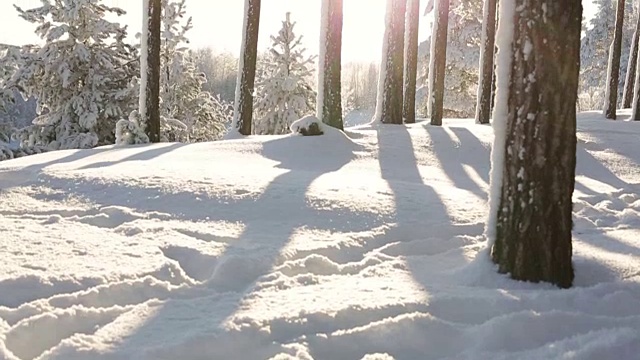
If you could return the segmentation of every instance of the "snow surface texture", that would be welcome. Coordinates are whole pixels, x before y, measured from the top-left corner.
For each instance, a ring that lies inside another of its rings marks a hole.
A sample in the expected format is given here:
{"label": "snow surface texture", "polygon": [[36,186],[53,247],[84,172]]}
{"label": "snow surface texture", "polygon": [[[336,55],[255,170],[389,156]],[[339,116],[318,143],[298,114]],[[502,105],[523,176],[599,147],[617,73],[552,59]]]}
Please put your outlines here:
{"label": "snow surface texture", "polygon": [[564,291],[545,284],[520,283],[497,273],[487,257],[483,229],[488,210],[487,197],[492,129],[469,120],[447,120],[444,127],[432,127],[423,122],[407,126],[382,125],[351,128],[339,136],[251,136],[243,139],[185,145],[169,143],[50,152],[0,163],[0,359],[457,359],[636,359],[640,349],[640,160],[637,143],[640,129],[635,122],[604,122],[599,111],[580,115],[574,237],[575,287]]}

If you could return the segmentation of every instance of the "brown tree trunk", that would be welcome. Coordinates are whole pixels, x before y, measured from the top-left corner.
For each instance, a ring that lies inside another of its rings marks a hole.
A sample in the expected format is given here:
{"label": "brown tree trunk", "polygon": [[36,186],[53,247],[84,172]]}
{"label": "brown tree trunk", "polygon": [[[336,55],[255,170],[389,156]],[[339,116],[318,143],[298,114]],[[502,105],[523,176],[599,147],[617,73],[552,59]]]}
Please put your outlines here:
{"label": "brown tree trunk", "polygon": [[617,6],[614,38],[610,48],[609,62],[608,67],[608,84],[606,84],[605,106],[604,113],[607,119],[616,119],[616,115],[618,94],[618,89],[622,40],[625,0],[617,0]]}
{"label": "brown tree trunk", "polygon": [[236,89],[235,107],[234,112],[233,127],[232,131],[237,131],[243,135],[251,135],[253,111],[253,94],[254,90],[256,73],[257,51],[260,18],[261,0],[248,0],[244,11],[244,32],[242,41]]}
{"label": "brown tree trunk", "polygon": [[343,130],[341,84],[341,64],[342,42],[343,14],[343,4],[342,0],[322,0],[322,29],[327,33],[321,33],[320,48],[321,55],[324,49],[324,56],[319,59],[319,74],[324,76],[318,80],[319,88],[318,90],[317,113],[318,118],[324,123],[341,130]]}
{"label": "brown tree trunk", "polygon": [[497,0],[484,0],[483,25],[480,64],[480,69],[476,113],[476,123],[483,124],[487,124],[490,122],[491,114],[494,66],[495,35],[496,25],[496,16]]}
{"label": "brown tree trunk", "polygon": [[404,40],[406,0],[387,0],[387,16],[388,22],[386,25],[385,34],[386,52],[382,54],[384,58],[382,64],[386,69],[381,69],[380,76],[381,87],[378,89],[383,93],[379,97],[379,105],[380,119],[383,123],[394,124],[403,124],[403,82],[404,60]]}
{"label": "brown tree trunk", "polygon": [[[502,21],[513,21],[510,61],[500,58],[497,71],[499,76],[494,124],[505,129],[503,142],[495,141],[494,151],[502,152],[504,159],[502,166],[495,169],[501,175],[492,174],[492,180],[499,178],[492,186],[492,191],[499,191],[499,196],[492,207],[495,215],[495,237],[491,255],[502,273],[509,273],[513,279],[537,282],[546,281],[564,288],[571,287],[574,275],[572,264],[572,194],[574,190],[576,155],[576,106],[580,58],[580,44],[582,9],[581,0],[543,0],[537,1],[515,0],[510,4],[501,1],[500,51],[503,51],[503,38],[509,30],[508,26],[503,27]],[[505,83],[503,74],[509,70],[510,74]],[[496,140],[502,135],[496,131]]]}
{"label": "brown tree trunk", "polygon": [[635,83],[635,77],[637,64],[638,54],[638,43],[640,36],[640,14],[637,18],[636,27],[634,32],[632,41],[627,69],[623,94],[623,108],[631,108],[633,99]]}
{"label": "brown tree trunk", "polygon": [[435,9],[434,7],[435,16],[431,38],[430,64],[429,73],[429,97],[428,102],[431,125],[442,125],[444,101],[445,73],[446,69],[446,58],[448,27],[449,5],[449,0],[435,0]]}
{"label": "brown tree trunk", "polygon": [[146,70],[146,74],[141,74],[142,83],[141,84],[140,115],[147,135],[152,143],[160,142],[160,114],[159,107],[160,99],[159,95],[160,89],[160,48],[161,44],[160,40],[161,26],[161,0],[146,0],[143,4],[147,7],[142,10],[148,13],[148,23],[144,24],[143,36],[141,41],[146,42],[146,52],[140,61],[144,63],[141,67],[142,71]]}
{"label": "brown tree trunk", "polygon": [[418,56],[418,45],[420,6],[420,0],[408,0],[407,6],[406,17],[405,38],[407,42],[405,45],[405,59],[404,80],[405,82],[403,115],[405,123],[415,123],[416,119],[415,99],[416,95]]}

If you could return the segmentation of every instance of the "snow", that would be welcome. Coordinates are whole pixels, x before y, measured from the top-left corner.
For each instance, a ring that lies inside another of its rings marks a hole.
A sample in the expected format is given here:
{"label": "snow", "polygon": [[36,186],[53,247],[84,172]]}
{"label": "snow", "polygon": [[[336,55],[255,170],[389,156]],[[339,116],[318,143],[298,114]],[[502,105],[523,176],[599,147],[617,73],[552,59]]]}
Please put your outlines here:
{"label": "snow", "polygon": [[512,45],[514,32],[515,2],[500,2],[498,17],[498,25],[496,33],[496,45],[498,49],[496,56],[496,83],[495,104],[492,119],[492,126],[495,135],[493,141],[491,157],[489,213],[485,232],[490,248],[494,242],[498,211],[500,204],[502,188],[502,176],[504,159],[507,124],[509,113],[508,103],[509,99],[509,90],[513,49]]}
{"label": "snow", "polygon": [[[562,290],[547,284],[518,283],[498,273],[489,260],[483,229],[487,214],[492,128],[466,120],[447,119],[443,127],[433,127],[424,122],[408,125],[362,125],[341,131],[332,128],[323,136],[249,136],[241,139],[191,144],[164,143],[51,152],[0,162],[0,342],[0,358],[5,359],[595,359],[635,359],[640,350],[640,156],[637,145],[640,129],[633,121],[606,122],[598,111],[579,115],[574,223],[575,288]],[[629,117],[629,110],[620,110],[621,117]]]}

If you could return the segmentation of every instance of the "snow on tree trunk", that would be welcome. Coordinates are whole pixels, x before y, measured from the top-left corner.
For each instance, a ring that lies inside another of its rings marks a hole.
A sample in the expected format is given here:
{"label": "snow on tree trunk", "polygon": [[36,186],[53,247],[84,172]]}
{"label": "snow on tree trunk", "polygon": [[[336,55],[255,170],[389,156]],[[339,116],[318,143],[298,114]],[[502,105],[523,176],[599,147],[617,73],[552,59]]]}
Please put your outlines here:
{"label": "snow on tree trunk", "polygon": [[416,113],[415,105],[416,99],[417,74],[418,58],[418,40],[419,30],[420,0],[408,0],[406,15],[405,40],[405,64],[404,73],[405,79],[403,116],[406,123],[415,123]]}
{"label": "snow on tree trunk", "polygon": [[321,27],[318,68],[317,116],[324,123],[339,129],[343,130],[341,84],[341,63],[342,41],[343,15],[343,4],[342,0],[322,0],[321,17]]}
{"label": "snow on tree trunk", "polygon": [[160,40],[161,18],[161,0],[143,0],[143,28],[141,40],[141,76],[139,110],[141,121],[141,125],[145,131],[151,142],[160,142],[160,136],[159,93],[160,83]]}
{"label": "snow on tree trunk", "polygon": [[607,119],[616,119],[616,114],[618,94],[618,88],[620,68],[620,62],[622,43],[622,36],[624,16],[624,12],[625,0],[618,0],[617,5],[614,38],[610,48],[605,100],[604,109],[604,114]]}
{"label": "snow on tree trunk", "polygon": [[406,0],[387,0],[384,42],[380,73],[378,87],[378,100],[376,106],[376,114],[374,120],[378,122],[393,124],[402,124],[403,102],[404,40]]}
{"label": "snow on tree trunk", "polygon": [[[534,2],[527,0],[516,0],[512,2],[501,2],[499,35],[498,91],[494,122],[499,124],[493,151],[501,153],[501,165],[497,161],[492,164],[492,171],[501,171],[500,180],[491,185],[491,210],[495,218],[488,226],[495,226],[491,233],[495,238],[491,254],[501,273],[508,273],[515,279],[534,282],[547,281],[564,288],[571,287],[574,275],[571,259],[572,253],[572,195],[574,190],[576,157],[576,105],[578,87],[582,6],[580,0],[545,0]],[[501,52],[511,43],[511,60],[503,59],[510,51]],[[492,182],[498,179],[492,175]]]}
{"label": "snow on tree trunk", "polygon": [[638,56],[638,42],[640,38],[640,15],[638,15],[637,18],[635,30],[633,34],[626,75],[623,96],[623,108],[631,108],[632,106],[634,88],[636,73],[636,68]]}
{"label": "snow on tree trunk", "polygon": [[445,73],[446,69],[446,57],[449,11],[449,0],[435,0],[435,5],[434,9],[435,17],[432,30],[432,35],[429,70],[429,88],[428,111],[431,118],[430,125],[442,125],[444,100]]}
{"label": "snow on tree trunk", "polygon": [[476,122],[480,124],[486,124],[490,123],[492,91],[493,84],[494,62],[495,34],[496,26],[496,10],[497,0],[485,0],[484,4],[482,34],[480,63],[480,72],[478,82],[478,91],[476,113]]}
{"label": "snow on tree trunk", "polygon": [[250,135],[251,131],[253,110],[253,94],[255,82],[256,72],[257,51],[260,17],[261,0],[245,0],[243,31],[235,98],[234,113],[231,132],[238,132],[243,135]]}

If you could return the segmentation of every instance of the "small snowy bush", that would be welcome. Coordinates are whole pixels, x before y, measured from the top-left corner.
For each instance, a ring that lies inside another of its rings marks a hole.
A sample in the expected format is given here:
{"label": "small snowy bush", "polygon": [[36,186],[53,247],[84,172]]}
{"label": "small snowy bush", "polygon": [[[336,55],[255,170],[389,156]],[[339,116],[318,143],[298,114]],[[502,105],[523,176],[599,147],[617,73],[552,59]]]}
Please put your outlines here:
{"label": "small snowy bush", "polygon": [[138,144],[149,143],[149,139],[140,125],[139,118],[139,114],[137,110],[130,112],[129,119],[121,119],[116,124],[116,145],[123,145]]}
{"label": "small snowy bush", "polygon": [[325,131],[324,127],[325,125],[315,116],[309,115],[311,116],[306,116],[292,123],[290,127],[291,132],[295,134],[299,134],[305,136],[312,136],[323,135]]}

